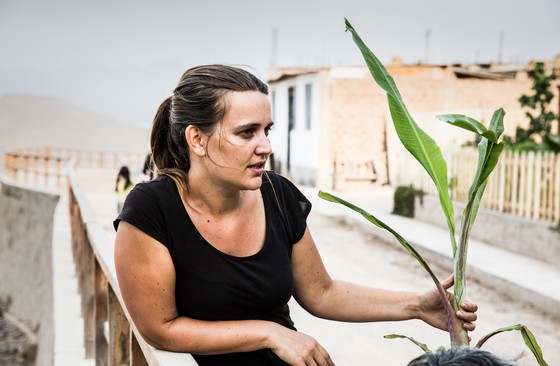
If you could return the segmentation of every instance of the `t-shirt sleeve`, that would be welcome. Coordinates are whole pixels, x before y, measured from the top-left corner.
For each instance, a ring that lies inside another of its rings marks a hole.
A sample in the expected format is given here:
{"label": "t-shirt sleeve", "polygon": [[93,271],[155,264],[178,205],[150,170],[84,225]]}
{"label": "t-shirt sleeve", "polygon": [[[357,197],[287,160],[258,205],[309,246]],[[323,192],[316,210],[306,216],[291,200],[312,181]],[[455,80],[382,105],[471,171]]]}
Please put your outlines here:
{"label": "t-shirt sleeve", "polygon": [[268,172],[273,178],[273,184],[278,187],[277,189],[281,206],[288,222],[291,239],[293,243],[297,243],[303,236],[307,227],[307,223],[306,221],[312,207],[311,203],[299,189],[290,181],[286,178],[273,172]]}
{"label": "t-shirt sleeve", "polygon": [[127,196],[121,212],[112,224],[117,231],[120,221],[125,221],[132,225],[161,243],[167,246],[167,236],[165,228],[165,216],[160,203],[153,189],[146,183],[142,183],[136,185],[133,189]]}

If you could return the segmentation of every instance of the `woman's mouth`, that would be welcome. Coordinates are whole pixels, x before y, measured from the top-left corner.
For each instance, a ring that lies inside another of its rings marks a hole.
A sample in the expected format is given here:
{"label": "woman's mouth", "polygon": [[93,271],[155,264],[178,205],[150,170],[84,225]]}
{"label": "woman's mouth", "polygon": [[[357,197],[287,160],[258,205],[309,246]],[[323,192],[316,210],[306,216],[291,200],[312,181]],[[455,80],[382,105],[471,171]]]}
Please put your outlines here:
{"label": "woman's mouth", "polygon": [[248,166],[249,169],[255,169],[259,170],[264,169],[265,165],[265,162],[259,162],[259,163],[251,165]]}

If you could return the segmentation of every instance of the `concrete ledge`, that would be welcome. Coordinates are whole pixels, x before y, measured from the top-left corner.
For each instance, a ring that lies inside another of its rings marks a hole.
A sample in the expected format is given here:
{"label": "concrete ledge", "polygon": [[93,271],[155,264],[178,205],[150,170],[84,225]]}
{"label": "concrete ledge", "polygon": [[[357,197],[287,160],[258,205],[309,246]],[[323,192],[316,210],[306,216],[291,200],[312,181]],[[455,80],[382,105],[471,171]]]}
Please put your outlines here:
{"label": "concrete ledge", "polygon": [[1,188],[0,197],[0,257],[2,261],[0,268],[0,296],[9,298],[11,303],[7,313],[27,324],[30,330],[35,333],[38,346],[36,361],[37,365],[47,365],[52,363],[53,344],[54,335],[53,324],[53,265],[52,248],[54,213],[60,197],[59,193],[40,191],[22,186],[0,179]]}
{"label": "concrete ledge", "polygon": [[[471,238],[511,251],[543,261],[546,263],[560,267],[560,232],[554,230],[554,225],[548,222],[537,220],[527,219],[514,215],[496,212],[488,209],[480,208],[470,234]],[[439,199],[435,196],[426,195],[421,199],[416,197],[415,206],[415,219],[441,227],[447,230],[446,222],[440,207]],[[462,203],[454,202],[456,228],[459,230],[462,212],[466,206]]]}

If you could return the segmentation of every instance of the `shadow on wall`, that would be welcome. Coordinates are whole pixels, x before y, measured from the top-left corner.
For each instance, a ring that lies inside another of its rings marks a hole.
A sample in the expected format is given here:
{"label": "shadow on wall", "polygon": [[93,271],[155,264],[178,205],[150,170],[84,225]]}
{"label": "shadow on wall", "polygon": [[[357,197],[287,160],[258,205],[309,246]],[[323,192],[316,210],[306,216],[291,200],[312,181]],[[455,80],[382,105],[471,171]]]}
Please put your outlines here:
{"label": "shadow on wall", "polygon": [[55,209],[60,197],[58,194],[38,191],[22,187],[0,180],[0,313],[4,321],[8,323],[10,328],[18,330],[18,334],[25,335],[25,348],[17,357],[24,358],[25,364],[46,365],[51,364],[54,350],[53,295],[52,241]]}

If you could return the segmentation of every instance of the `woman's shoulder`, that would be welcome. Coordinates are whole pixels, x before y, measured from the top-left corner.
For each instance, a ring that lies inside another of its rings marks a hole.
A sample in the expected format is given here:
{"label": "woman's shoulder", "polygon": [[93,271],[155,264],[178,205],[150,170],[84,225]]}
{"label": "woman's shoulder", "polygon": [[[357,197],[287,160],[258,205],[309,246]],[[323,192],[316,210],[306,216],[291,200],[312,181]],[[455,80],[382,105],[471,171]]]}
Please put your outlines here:
{"label": "woman's shoulder", "polygon": [[263,185],[268,185],[273,192],[274,195],[281,200],[296,201],[300,203],[300,205],[310,206],[310,202],[295,184],[287,178],[278,173],[274,171],[266,171],[264,175],[263,181]]}
{"label": "woman's shoulder", "polygon": [[134,188],[140,190],[147,192],[152,192],[156,193],[164,191],[169,191],[176,187],[173,181],[169,176],[162,175],[154,178],[154,179],[142,182],[137,183]]}
{"label": "woman's shoulder", "polygon": [[173,191],[176,191],[176,187],[172,179],[166,176],[159,176],[149,181],[141,182],[134,185],[129,194],[132,200],[163,202],[173,196]]}
{"label": "woman's shoulder", "polygon": [[279,189],[283,191],[287,190],[290,191],[299,192],[299,190],[294,183],[284,176],[272,170],[269,170],[264,172],[263,183],[266,184],[270,184],[274,188]]}

